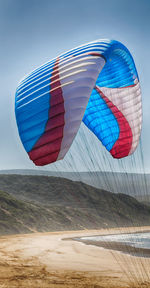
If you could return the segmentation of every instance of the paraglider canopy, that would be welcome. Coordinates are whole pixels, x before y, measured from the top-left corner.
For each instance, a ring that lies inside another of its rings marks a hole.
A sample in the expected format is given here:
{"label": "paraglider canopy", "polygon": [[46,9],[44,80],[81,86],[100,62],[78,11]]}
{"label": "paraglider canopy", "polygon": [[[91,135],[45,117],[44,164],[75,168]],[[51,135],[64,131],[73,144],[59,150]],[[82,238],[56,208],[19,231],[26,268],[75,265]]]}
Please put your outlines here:
{"label": "paraglider canopy", "polygon": [[24,147],[30,158],[36,165],[41,166],[63,159],[70,147],[77,133],[82,121],[98,138],[115,159],[125,157],[133,153],[138,145],[141,129],[142,115],[140,86],[137,71],[132,56],[126,47],[118,41],[112,40],[97,40],[74,49],[63,54],[38,68],[24,78],[19,84],[16,93],[15,110],[19,134]]}

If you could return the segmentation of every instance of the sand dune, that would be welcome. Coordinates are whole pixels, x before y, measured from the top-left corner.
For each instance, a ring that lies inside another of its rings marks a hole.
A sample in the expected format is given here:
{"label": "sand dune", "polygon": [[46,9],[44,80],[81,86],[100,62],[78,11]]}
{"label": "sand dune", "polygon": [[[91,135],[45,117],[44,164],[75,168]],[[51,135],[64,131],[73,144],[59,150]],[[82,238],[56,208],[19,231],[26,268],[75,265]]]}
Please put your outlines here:
{"label": "sand dune", "polygon": [[[121,287],[125,288],[130,287],[150,287],[150,282],[148,283],[150,276],[148,269],[150,266],[150,258],[144,259],[146,258],[135,257],[115,251],[109,250],[91,245],[86,245],[80,242],[77,242],[71,239],[65,240],[69,238],[92,235],[105,234],[110,231],[102,230],[83,230],[85,231],[68,232],[42,233],[38,233],[22,235],[5,236],[0,238],[0,287],[12,287],[55,288],[67,287],[70,288],[76,287],[91,288],[117,288]],[[118,233],[122,232],[122,229],[111,229],[111,234],[112,233]],[[139,228],[130,228],[130,232],[139,231]],[[142,231],[147,231],[150,227],[141,227]],[[129,232],[129,227],[126,231]]]}

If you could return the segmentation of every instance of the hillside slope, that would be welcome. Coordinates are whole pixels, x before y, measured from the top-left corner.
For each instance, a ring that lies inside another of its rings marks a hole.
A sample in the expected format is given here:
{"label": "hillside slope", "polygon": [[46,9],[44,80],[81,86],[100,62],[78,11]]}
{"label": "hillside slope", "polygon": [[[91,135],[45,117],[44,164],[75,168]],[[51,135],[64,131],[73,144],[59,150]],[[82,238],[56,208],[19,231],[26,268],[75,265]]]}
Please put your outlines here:
{"label": "hillside slope", "polygon": [[36,169],[31,169],[23,170],[18,169],[14,170],[0,170],[0,184],[3,183],[3,175],[10,175],[15,174],[19,175],[38,176],[36,175],[43,176],[57,177],[66,178],[75,181],[80,181],[87,184],[95,187],[101,189],[107,190],[116,193],[122,193],[130,195],[136,198],[141,201],[150,201],[150,174],[140,173],[131,173],[109,172],[96,171],[78,172],[65,172],[53,171]]}
{"label": "hillside slope", "polygon": [[103,190],[98,189],[81,182],[76,182],[66,179],[54,177],[38,176],[4,175],[1,175],[0,182],[0,189],[6,192],[0,192],[0,234],[21,233],[36,231],[51,231],[66,230],[93,229],[97,229],[103,227],[129,226],[146,225],[150,225],[150,208],[144,204],[140,203],[133,197],[123,194],[116,194]]}

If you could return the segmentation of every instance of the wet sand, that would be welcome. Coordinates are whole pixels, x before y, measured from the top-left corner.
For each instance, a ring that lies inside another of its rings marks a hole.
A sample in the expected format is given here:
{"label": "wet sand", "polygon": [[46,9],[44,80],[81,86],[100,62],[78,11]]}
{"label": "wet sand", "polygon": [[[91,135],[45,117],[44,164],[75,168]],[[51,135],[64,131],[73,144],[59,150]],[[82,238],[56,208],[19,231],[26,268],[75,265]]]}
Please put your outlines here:
{"label": "wet sand", "polygon": [[[73,240],[72,238],[77,237],[97,235],[116,234],[125,232],[125,227],[124,229],[94,230],[87,230],[71,232],[35,233],[31,234],[6,236],[0,237],[0,287],[21,288],[21,287],[46,288],[71,288],[75,287],[80,288],[113,288],[146,287],[150,287],[150,281],[149,283],[150,273],[149,269],[150,265],[150,258],[133,257],[133,256],[109,249],[92,245],[86,245],[83,243]],[[130,228],[130,232],[150,231],[150,227],[143,227],[141,228]],[[126,231],[129,232],[129,227]]]}
{"label": "wet sand", "polygon": [[[101,241],[95,240],[91,240],[79,238],[72,238],[72,240],[81,242],[87,245],[94,245],[99,247],[103,247],[103,248],[111,250],[120,251],[123,253],[131,255],[137,257],[145,257],[150,258],[150,249],[148,248],[141,248],[132,246],[122,242],[116,241],[105,241],[99,240]],[[64,239],[67,240],[71,240],[69,239]]]}
{"label": "wet sand", "polygon": [[94,245],[96,246],[105,248],[110,250],[121,251],[123,253],[138,257],[145,257],[150,258],[150,249],[140,248],[135,247],[122,243],[114,241],[109,242],[103,241],[85,240],[84,240],[76,239],[76,238],[72,240],[83,242],[82,243],[89,245]]}

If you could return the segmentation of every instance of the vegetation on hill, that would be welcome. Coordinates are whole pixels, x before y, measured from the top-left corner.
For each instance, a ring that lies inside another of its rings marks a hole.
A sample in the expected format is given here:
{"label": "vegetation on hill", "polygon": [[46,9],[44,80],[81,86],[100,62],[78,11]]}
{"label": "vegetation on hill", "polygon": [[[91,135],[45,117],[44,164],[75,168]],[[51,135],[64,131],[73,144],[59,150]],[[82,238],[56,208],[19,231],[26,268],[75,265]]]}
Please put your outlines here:
{"label": "vegetation on hill", "polygon": [[0,175],[0,190],[6,191],[4,192],[0,191],[0,235],[16,233],[29,233],[35,231],[52,231],[69,230],[90,229],[94,229],[123,226],[150,225],[150,207],[147,206],[139,202],[133,197],[123,194],[117,194],[93,187],[81,182],[75,182],[67,179],[55,177],[37,176],[9,175]]}

